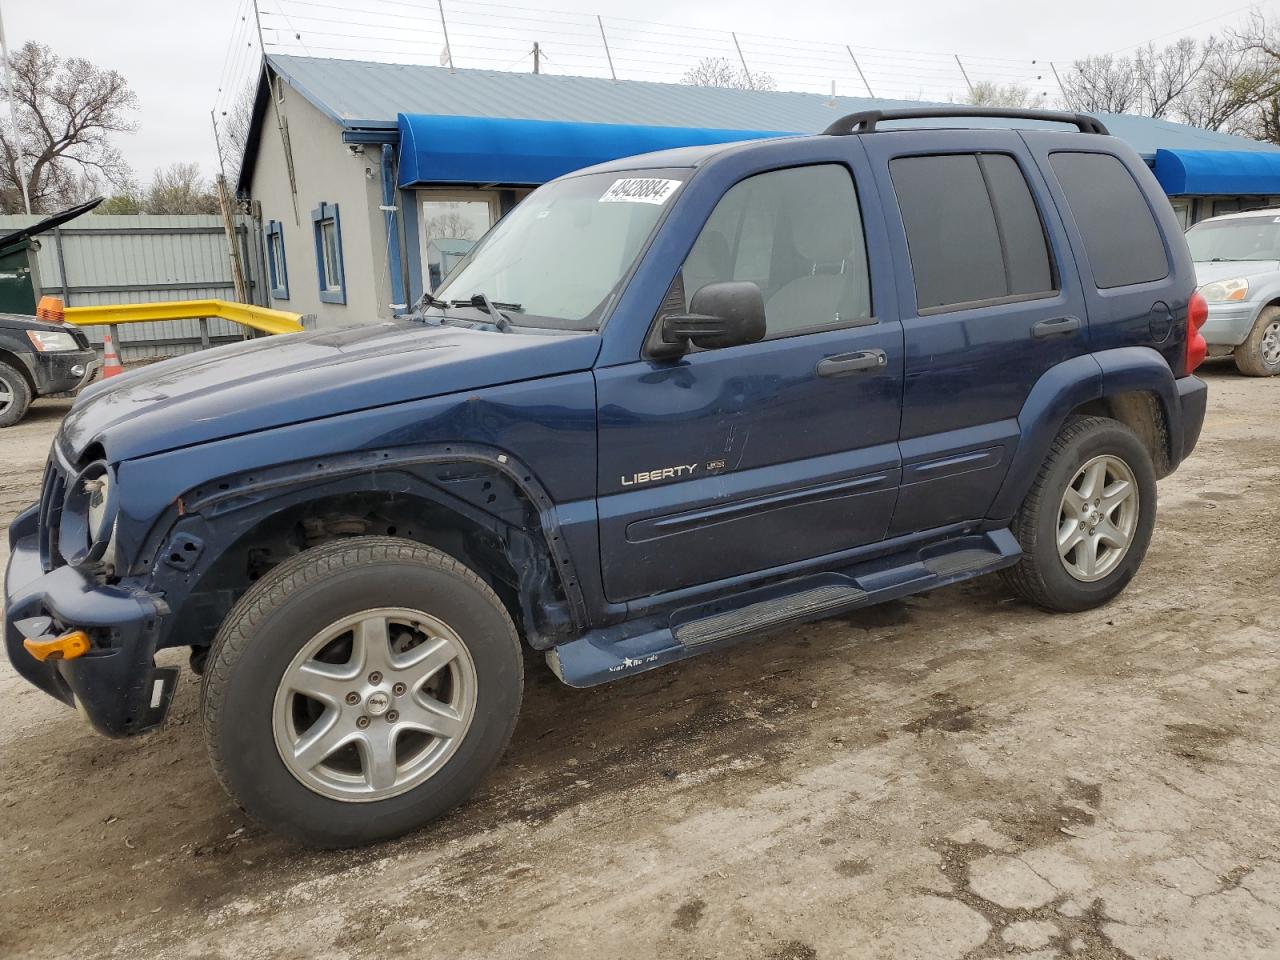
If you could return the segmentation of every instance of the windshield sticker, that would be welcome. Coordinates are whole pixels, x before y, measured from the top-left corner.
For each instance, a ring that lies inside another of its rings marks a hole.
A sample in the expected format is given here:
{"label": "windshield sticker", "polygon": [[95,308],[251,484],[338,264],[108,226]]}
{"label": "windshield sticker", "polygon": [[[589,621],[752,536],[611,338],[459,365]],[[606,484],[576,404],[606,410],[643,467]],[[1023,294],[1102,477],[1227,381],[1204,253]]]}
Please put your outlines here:
{"label": "windshield sticker", "polygon": [[627,178],[617,180],[608,188],[600,199],[600,202],[626,202],[643,203],[663,205],[683,181],[657,178]]}

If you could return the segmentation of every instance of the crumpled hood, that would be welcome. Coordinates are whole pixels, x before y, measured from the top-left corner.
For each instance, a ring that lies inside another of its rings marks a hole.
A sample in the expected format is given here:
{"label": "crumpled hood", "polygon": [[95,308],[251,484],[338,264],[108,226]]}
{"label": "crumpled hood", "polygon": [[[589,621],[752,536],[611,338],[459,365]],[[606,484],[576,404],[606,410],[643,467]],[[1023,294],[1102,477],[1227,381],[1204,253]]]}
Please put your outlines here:
{"label": "crumpled hood", "polygon": [[1258,261],[1246,260],[1244,261],[1201,261],[1194,264],[1198,287],[1219,280],[1280,272],[1280,261],[1272,260]]}
{"label": "crumpled hood", "polygon": [[428,325],[415,321],[391,321],[345,329],[275,336],[217,348],[147,366],[95,384],[83,391],[64,421],[60,438],[66,452],[77,460],[89,445],[100,442],[114,462],[245,433],[382,406],[512,382],[590,369],[600,346],[595,334],[530,335]]}

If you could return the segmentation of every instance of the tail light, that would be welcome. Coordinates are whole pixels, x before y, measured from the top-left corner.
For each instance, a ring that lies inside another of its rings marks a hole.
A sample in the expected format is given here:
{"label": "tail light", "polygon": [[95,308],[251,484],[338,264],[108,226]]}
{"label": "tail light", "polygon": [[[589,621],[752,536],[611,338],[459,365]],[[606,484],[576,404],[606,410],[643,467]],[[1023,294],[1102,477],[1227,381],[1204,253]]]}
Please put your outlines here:
{"label": "tail light", "polygon": [[59,298],[51,296],[43,296],[38,303],[36,310],[36,318],[51,322],[64,322],[65,318],[63,301]]}
{"label": "tail light", "polygon": [[1187,330],[1184,371],[1185,375],[1191,375],[1205,359],[1207,354],[1207,343],[1200,331],[1208,318],[1208,304],[1204,297],[1198,290],[1191,294],[1187,310]]}

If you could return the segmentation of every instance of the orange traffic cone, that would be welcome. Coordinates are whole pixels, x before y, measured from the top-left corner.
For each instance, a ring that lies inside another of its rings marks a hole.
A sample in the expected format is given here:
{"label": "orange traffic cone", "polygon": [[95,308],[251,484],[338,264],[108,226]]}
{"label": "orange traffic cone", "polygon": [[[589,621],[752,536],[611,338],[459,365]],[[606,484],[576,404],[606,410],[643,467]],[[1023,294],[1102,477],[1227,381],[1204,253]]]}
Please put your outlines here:
{"label": "orange traffic cone", "polygon": [[123,373],[124,370],[110,334],[104,334],[103,344],[104,362],[101,378],[105,379]]}

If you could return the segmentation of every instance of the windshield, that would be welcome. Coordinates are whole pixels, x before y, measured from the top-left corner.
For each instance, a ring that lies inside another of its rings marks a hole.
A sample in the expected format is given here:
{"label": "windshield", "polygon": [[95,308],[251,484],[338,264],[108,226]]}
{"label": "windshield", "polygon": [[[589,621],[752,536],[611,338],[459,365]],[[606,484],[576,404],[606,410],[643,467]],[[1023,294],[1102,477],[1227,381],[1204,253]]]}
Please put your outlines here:
{"label": "windshield", "polygon": [[1185,236],[1194,262],[1280,260],[1280,216],[1268,215],[1235,219],[1203,222],[1191,228]]}
{"label": "windshield", "polygon": [[481,293],[511,315],[513,323],[581,330],[597,328],[663,213],[691,171],[678,169],[585,175],[556,181],[537,189],[491,229],[449,275],[434,296],[443,302],[470,301]]}

